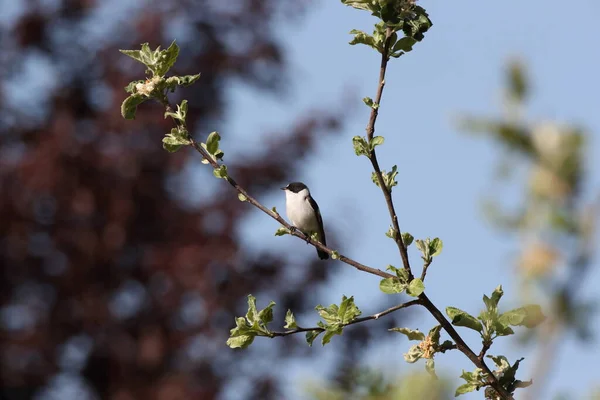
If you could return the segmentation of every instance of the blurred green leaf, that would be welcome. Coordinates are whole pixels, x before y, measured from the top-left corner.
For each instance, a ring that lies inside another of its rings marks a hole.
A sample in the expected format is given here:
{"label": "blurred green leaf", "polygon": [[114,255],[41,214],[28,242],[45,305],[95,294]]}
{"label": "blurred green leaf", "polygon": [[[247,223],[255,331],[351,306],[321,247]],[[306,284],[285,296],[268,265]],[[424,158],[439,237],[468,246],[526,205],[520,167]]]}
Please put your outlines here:
{"label": "blurred green leaf", "polygon": [[480,321],[466,312],[457,308],[453,307],[446,307],[446,313],[451,320],[452,324],[456,326],[461,326],[469,328],[477,331],[481,333],[483,331],[483,327]]}
{"label": "blurred green leaf", "polygon": [[288,310],[285,317],[285,323],[284,328],[287,329],[294,329],[298,328],[294,315],[291,310],[288,309]]}
{"label": "blurred green leaf", "polygon": [[372,152],[375,148],[375,147],[384,143],[384,137],[380,136],[376,136],[375,135],[369,144],[369,147]]}
{"label": "blurred green leaf", "polygon": [[402,236],[402,240],[405,246],[405,247],[409,247],[413,242],[414,238],[410,233],[407,232],[403,232],[401,236]]}
{"label": "blurred green leaf", "polygon": [[222,165],[213,170],[213,175],[218,178],[226,179],[228,176],[227,170],[227,166],[226,165]]}
{"label": "blurred green leaf", "polygon": [[425,334],[417,329],[418,330],[412,330],[408,328],[401,328],[395,327],[397,328],[393,328],[389,329],[389,331],[398,332],[403,334],[407,336],[409,340],[418,340],[420,341],[425,340]]}
{"label": "blurred green leaf", "polygon": [[525,326],[528,328],[532,328],[538,325],[544,321],[546,317],[543,314],[540,305],[527,305],[522,307],[511,310],[504,313],[499,316],[499,322],[504,325],[519,326]]}
{"label": "blurred green leaf", "polygon": [[406,293],[411,296],[416,297],[417,297],[422,293],[424,292],[425,288],[423,283],[421,279],[417,278],[414,278],[410,283],[406,289]]}
{"label": "blurred green leaf", "polygon": [[123,102],[121,106],[121,112],[122,116],[126,119],[135,119],[136,109],[137,111],[137,106],[147,100],[149,98],[139,94],[132,94],[126,98]]}
{"label": "blurred green leaf", "polygon": [[425,367],[426,370],[432,377],[437,379],[437,376],[435,372],[435,363],[433,358],[431,358],[426,360]]}
{"label": "blurred green leaf", "polygon": [[219,144],[219,142],[221,138],[218,132],[215,131],[210,133],[207,139],[207,151],[212,155],[213,155],[217,152]]}
{"label": "blurred green leaf", "polygon": [[419,360],[423,356],[424,352],[423,351],[419,346],[418,344],[417,344],[410,347],[408,352],[402,355],[407,363],[414,363]]}
{"label": "blurred green leaf", "polygon": [[369,152],[369,147],[364,137],[356,136],[352,138],[353,144],[353,145],[355,152],[356,155],[359,156],[363,155],[369,157],[370,153]]}
{"label": "blurred green leaf", "polygon": [[443,246],[443,244],[442,240],[436,237],[431,241],[430,246],[430,252],[432,257],[434,257],[440,254],[442,250]]}
{"label": "blurred green leaf", "polygon": [[281,226],[283,227],[278,228],[276,232],[275,231],[275,236],[281,236],[285,235],[290,234],[290,232],[288,228]]}
{"label": "blurred green leaf", "polygon": [[405,290],[407,286],[405,283],[401,283],[398,278],[385,278],[380,281],[379,289],[386,294],[392,294],[401,293]]}
{"label": "blurred green leaf", "polygon": [[306,340],[310,347],[311,346],[312,347],[313,342],[322,332],[323,331],[313,330],[312,331],[308,331],[306,334]]}

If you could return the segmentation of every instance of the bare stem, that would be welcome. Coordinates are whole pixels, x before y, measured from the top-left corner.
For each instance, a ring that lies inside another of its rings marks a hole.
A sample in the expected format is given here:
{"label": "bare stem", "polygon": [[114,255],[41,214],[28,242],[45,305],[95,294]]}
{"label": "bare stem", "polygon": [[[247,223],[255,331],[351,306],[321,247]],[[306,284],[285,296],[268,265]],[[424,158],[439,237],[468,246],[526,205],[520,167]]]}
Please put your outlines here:
{"label": "bare stem", "polygon": [[[379,318],[399,310],[405,308],[415,305],[421,304],[421,300],[418,299],[403,303],[378,313],[368,316],[356,319],[343,326],[347,326],[371,320],[375,320]],[[324,331],[324,329],[320,327],[314,327],[312,328],[297,328],[292,330],[281,332],[271,332],[272,334],[270,337],[286,336],[298,333],[312,331]]]}
{"label": "bare stem", "polygon": [[[385,185],[383,177],[374,148],[368,155],[377,178],[378,184],[383,193],[390,216],[395,234],[394,239],[398,247],[402,260],[404,268],[409,272],[409,279],[412,280],[413,276],[410,266],[407,249],[403,242],[397,216],[391,196],[391,189]],[[375,131],[375,126],[385,83],[385,77],[389,55],[388,55],[393,32],[390,28],[386,28],[386,39],[384,45],[384,49],[382,53],[377,93],[374,101],[375,105],[371,110],[369,121],[366,129],[368,142],[372,141]]]}

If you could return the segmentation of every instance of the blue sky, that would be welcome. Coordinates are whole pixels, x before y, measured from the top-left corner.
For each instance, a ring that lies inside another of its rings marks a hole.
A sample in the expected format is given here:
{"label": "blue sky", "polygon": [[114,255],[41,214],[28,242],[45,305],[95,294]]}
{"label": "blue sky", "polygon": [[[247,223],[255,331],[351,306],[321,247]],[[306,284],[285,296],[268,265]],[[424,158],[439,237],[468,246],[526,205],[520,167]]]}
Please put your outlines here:
{"label": "blue sky", "polygon": [[[455,117],[466,114],[497,116],[501,110],[504,67],[510,59],[517,58],[526,63],[534,91],[526,115],[533,120],[548,120],[580,124],[589,130],[587,195],[590,199],[600,189],[599,147],[600,115],[598,111],[600,58],[595,50],[600,31],[595,19],[600,13],[600,3],[590,0],[568,2],[548,1],[459,2],[421,1],[435,25],[413,52],[391,63],[376,131],[387,139],[378,152],[382,169],[398,163],[402,178],[394,192],[401,228],[417,237],[438,236],[444,240],[444,251],[431,268],[426,281],[427,294],[441,308],[451,305],[476,313],[480,310],[482,295],[502,283],[505,293],[504,308],[519,306],[514,257],[519,247],[516,238],[499,234],[483,219],[479,201],[493,186],[490,180],[500,152],[489,142],[459,132]],[[345,7],[338,1],[317,2],[299,31],[286,30],[285,40],[294,78],[286,98],[258,98],[255,92],[236,85],[229,90],[234,105],[222,130],[245,144],[234,132],[266,132],[293,123],[289,120],[303,110],[326,109],[339,104],[350,88],[355,95],[344,134],[325,139],[299,172],[297,179],[307,183],[322,209],[328,232],[343,243],[342,252],[371,266],[383,268],[388,264],[401,264],[394,244],[383,235],[390,221],[380,191],[371,182],[368,161],[353,154],[351,136],[364,134],[369,111],[360,98],[375,95],[379,56],[367,47],[347,45],[351,28],[371,31],[374,20],[369,14]],[[594,352],[582,351],[583,346],[568,334],[558,356],[558,365],[569,366],[553,370],[545,396],[567,393],[570,398],[581,398],[600,377],[595,370]],[[365,313],[376,312],[375,306],[382,298],[377,279],[342,266],[337,280],[319,293],[319,303],[339,302],[342,294],[353,295]],[[296,257],[312,256],[313,250],[293,238],[274,238],[275,223],[258,212],[249,217],[241,234],[248,248],[283,246]],[[410,343],[392,335],[366,357],[369,364],[396,373],[425,368],[422,363],[407,365],[401,358]],[[304,381],[317,379],[327,368],[326,361],[319,366],[291,362],[286,378],[295,388],[294,393],[301,399]],[[536,354],[519,347],[515,340],[503,339],[494,344],[491,354],[505,354],[511,360],[525,356],[518,376],[526,380]],[[461,369],[474,369],[461,353],[444,355],[436,359],[438,369],[458,378]],[[428,330],[435,322],[424,310],[416,310],[408,326]],[[583,298],[595,298],[593,282],[598,282],[598,270],[593,270],[583,288]],[[279,192],[261,199],[267,205],[284,209],[284,198]],[[312,349],[327,360],[336,349],[317,346]],[[473,348],[480,348],[479,339],[467,331],[464,335]],[[418,264],[419,256],[412,251],[413,263]],[[481,398],[480,392],[462,398]],[[598,319],[592,320],[597,332]]]}

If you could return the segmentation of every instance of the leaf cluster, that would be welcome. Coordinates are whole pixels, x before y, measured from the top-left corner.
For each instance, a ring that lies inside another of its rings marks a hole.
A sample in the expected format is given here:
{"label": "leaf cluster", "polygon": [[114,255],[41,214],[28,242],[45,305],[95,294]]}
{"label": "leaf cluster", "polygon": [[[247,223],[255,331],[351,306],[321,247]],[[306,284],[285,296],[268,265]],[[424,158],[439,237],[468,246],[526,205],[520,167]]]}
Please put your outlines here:
{"label": "leaf cluster", "polygon": [[409,271],[403,268],[397,268],[389,264],[386,270],[393,272],[397,276],[394,278],[385,278],[380,281],[379,287],[382,292],[388,294],[395,294],[404,292],[413,297],[417,297],[426,290],[423,283],[420,278],[415,278],[410,281]]}

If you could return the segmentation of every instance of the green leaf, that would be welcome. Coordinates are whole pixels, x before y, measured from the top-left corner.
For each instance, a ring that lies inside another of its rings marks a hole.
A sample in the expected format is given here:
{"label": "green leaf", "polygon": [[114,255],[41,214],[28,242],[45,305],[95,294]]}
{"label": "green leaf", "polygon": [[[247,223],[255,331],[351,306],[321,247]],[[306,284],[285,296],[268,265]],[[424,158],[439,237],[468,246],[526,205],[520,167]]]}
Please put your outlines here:
{"label": "green leaf", "polygon": [[342,4],[352,7],[356,9],[363,10],[373,11],[375,6],[376,2],[375,2],[371,0],[342,0]]}
{"label": "green leaf", "polygon": [[179,48],[177,44],[173,41],[169,47],[165,50],[159,52],[158,56],[155,62],[156,65],[155,70],[156,75],[163,76],[167,73],[174,64],[178,56],[179,52]]}
{"label": "green leaf", "polygon": [[247,323],[246,319],[243,317],[237,317],[236,320],[236,327],[230,330],[230,336],[226,343],[230,348],[246,348],[252,343],[254,339],[257,334]]}
{"label": "green leaf", "polygon": [[335,251],[332,251],[331,258],[335,260],[338,259],[339,259],[340,255],[339,252]]}
{"label": "green leaf", "polygon": [[238,193],[238,199],[243,202],[247,201],[247,197],[241,193]]}
{"label": "green leaf", "polygon": [[131,94],[135,94],[137,91],[136,87],[140,84],[144,84],[146,82],[143,80],[137,80],[131,82],[125,87],[125,91]]}
{"label": "green leaf", "polygon": [[369,147],[364,137],[356,136],[352,138],[353,144],[353,145],[355,152],[356,155],[359,156],[363,155],[368,157],[369,155]]}
{"label": "green leaf", "polygon": [[[436,346],[439,345],[440,335],[441,329],[441,325],[437,325],[431,329],[430,330],[427,335],[430,339]],[[452,344],[451,341],[450,344]]]}
{"label": "green leaf", "polygon": [[213,171],[214,176],[218,178],[226,179],[228,176],[227,170],[227,166],[226,165],[222,165],[217,168],[216,167]]}
{"label": "green leaf", "polygon": [[294,315],[291,310],[288,309],[285,318],[285,323],[284,328],[287,329],[294,329],[298,328]]}
{"label": "green leaf", "polygon": [[350,31],[350,34],[354,35],[353,39],[349,43],[350,45],[363,44],[368,46],[380,52],[382,51],[382,39],[378,40],[373,36],[370,35],[363,31],[354,29]]}
{"label": "green leaf", "polygon": [[276,232],[275,231],[275,236],[281,236],[286,235],[291,233],[288,228],[281,226],[283,227],[278,228]]}
{"label": "green leaf", "polygon": [[525,326],[528,328],[533,328],[543,322],[546,318],[543,314],[540,305],[526,305],[526,306],[507,311],[499,316],[498,320],[502,325],[521,326]]}
{"label": "green leaf", "polygon": [[403,334],[407,336],[409,340],[416,340],[420,341],[425,340],[425,334],[417,329],[418,330],[412,330],[408,328],[391,328],[393,329],[389,329],[389,331],[398,332]]}
{"label": "green leaf", "polygon": [[210,133],[207,139],[207,151],[212,155],[213,155],[217,152],[219,144],[219,142],[221,138],[218,132],[214,131],[214,132]]}
{"label": "green leaf", "polygon": [[311,345],[311,348],[314,341],[322,332],[323,331],[313,330],[312,331],[308,331],[306,334],[306,340],[310,347]]}
{"label": "green leaf", "polygon": [[374,101],[370,97],[367,97],[363,98],[363,101],[367,106],[372,107],[373,107]]}
{"label": "green leaf", "polygon": [[177,110],[176,112],[168,111],[164,113],[164,117],[166,118],[169,116],[184,123],[185,123],[187,115],[188,105],[188,104],[187,100],[183,100],[181,104],[177,104]]}
{"label": "green leaf", "polygon": [[420,348],[418,344],[417,344],[410,347],[408,352],[404,354],[403,355],[404,359],[409,363],[413,363],[419,360],[423,355],[424,354],[422,349]]}
{"label": "green leaf", "polygon": [[504,293],[501,285],[499,285],[492,293],[491,298],[488,298],[485,294],[483,300],[486,306],[486,308],[490,311],[495,311],[497,310],[497,306],[500,300]]}
{"label": "green leaf", "polygon": [[392,53],[396,53],[401,51],[405,52],[409,52],[412,51],[412,48],[417,42],[414,38],[410,37],[403,37],[395,43],[392,49]]}
{"label": "green leaf", "polygon": [[423,283],[421,279],[419,278],[414,278],[410,283],[406,289],[406,293],[411,296],[413,297],[417,297],[424,292],[425,288]]}
{"label": "green leaf", "polygon": [[137,106],[147,100],[148,98],[140,94],[132,94],[126,98],[123,102],[121,106],[121,112],[122,116],[126,119],[135,119],[136,109],[137,111]]}
{"label": "green leaf", "polygon": [[392,239],[395,239],[395,235],[396,233],[395,229],[391,226],[390,227],[386,233],[384,234],[388,237]]}
{"label": "green leaf", "polygon": [[480,321],[466,312],[457,308],[453,307],[446,307],[446,313],[451,320],[452,324],[456,326],[461,326],[469,328],[477,331],[481,333],[483,331],[483,327]]}
{"label": "green leaf", "polygon": [[340,327],[328,327],[325,331],[325,333],[322,339],[322,344],[323,346],[329,343],[334,335],[341,335],[342,333],[342,328]]}
{"label": "green leaf", "polygon": [[167,152],[173,153],[179,150],[182,146],[177,139],[168,134],[162,139],[163,147]]}
{"label": "green leaf", "polygon": [[462,385],[457,388],[455,393],[455,397],[458,397],[459,395],[468,393],[478,389],[479,385],[471,383],[467,383]]}
{"label": "green leaf", "polygon": [[341,323],[345,325],[351,322],[361,315],[361,312],[355,304],[353,296],[347,297],[343,295],[342,301],[339,308],[338,315]]}
{"label": "green leaf", "polygon": [[162,140],[164,149],[170,152],[175,152],[181,147],[190,144],[190,141],[188,137],[189,134],[185,128],[181,126],[171,129],[170,133],[165,135],[165,136]]}
{"label": "green leaf", "polygon": [[405,283],[401,283],[399,279],[393,278],[385,278],[380,281],[379,289],[386,294],[392,294],[401,293],[405,290],[407,286]]}
{"label": "green leaf", "polygon": [[321,305],[316,306],[315,308],[318,312],[320,316],[324,319],[327,324],[334,324],[339,322],[338,312],[340,308],[336,304],[332,304],[327,308]]}
{"label": "green leaf", "polygon": [[278,215],[279,215],[275,206],[273,206],[271,210],[272,210],[272,212]]}
{"label": "green leaf", "polygon": [[[119,49],[120,52],[124,54],[141,63],[145,64],[144,58],[142,56],[142,52],[139,50],[127,50]],[[147,42],[145,45],[147,46]]]}
{"label": "green leaf", "polygon": [[413,242],[414,238],[410,233],[407,232],[403,232],[401,236],[402,236],[402,240],[405,246],[405,247],[409,247]]}
{"label": "green leaf", "polygon": [[166,87],[172,91],[174,91],[177,86],[185,87],[189,86],[194,83],[200,78],[201,74],[200,73],[195,75],[177,76],[171,76],[165,80]]}
{"label": "green leaf", "polygon": [[417,239],[415,242],[417,248],[422,254],[422,259],[426,262],[430,262],[431,260],[430,247],[430,242],[428,237],[426,240]]}
{"label": "green leaf", "polygon": [[437,379],[437,376],[435,372],[435,363],[433,358],[431,358],[426,360],[425,367],[426,370],[432,377]]}
{"label": "green leaf", "polygon": [[386,268],[387,271],[390,271],[396,274],[401,283],[406,284],[408,284],[409,274],[407,270],[403,268],[397,268],[389,264]]}
{"label": "green leaf", "polygon": [[384,143],[384,137],[380,136],[376,136],[370,141],[369,146],[369,148],[372,152],[375,148],[375,147]]}
{"label": "green leaf", "polygon": [[432,257],[434,257],[440,254],[442,250],[443,246],[443,244],[442,240],[438,238],[434,238],[431,242],[429,246],[430,248],[430,253]]}
{"label": "green leaf", "polygon": [[265,328],[266,328],[267,324],[273,321],[273,307],[276,303],[272,301],[270,301],[267,307],[266,307],[258,313],[258,318]]}
{"label": "green leaf", "polygon": [[257,322],[257,317],[258,313],[256,305],[256,298],[252,295],[248,295],[248,301],[247,299],[248,306],[248,310],[246,314],[246,320],[251,324],[255,324],[253,323]]}

